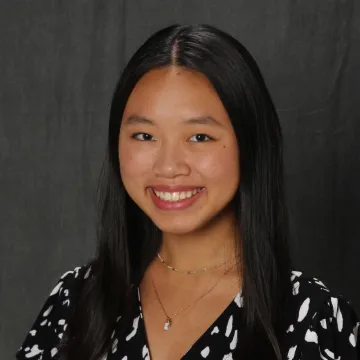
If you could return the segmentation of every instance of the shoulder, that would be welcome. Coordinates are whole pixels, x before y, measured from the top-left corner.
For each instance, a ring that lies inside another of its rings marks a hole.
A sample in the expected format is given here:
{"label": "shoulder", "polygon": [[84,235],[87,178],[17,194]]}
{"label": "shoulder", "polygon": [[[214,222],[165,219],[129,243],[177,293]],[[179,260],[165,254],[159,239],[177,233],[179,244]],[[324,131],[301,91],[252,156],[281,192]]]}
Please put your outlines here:
{"label": "shoulder", "polygon": [[320,354],[321,358],[326,359],[345,358],[351,360],[357,360],[360,356],[359,346],[357,343],[357,337],[359,325],[359,320],[351,303],[340,294],[332,290],[322,281],[317,278],[307,275],[300,271],[293,270],[291,274],[292,293],[288,327],[286,331],[286,336],[288,348],[288,359],[318,359]]}
{"label": "shoulder", "polygon": [[57,348],[67,327],[68,320],[75,305],[81,289],[83,285],[91,276],[91,265],[87,264],[82,266],[77,267],[70,271],[65,272],[58,280],[54,288],[50,293],[32,326],[23,343],[16,355],[17,359],[25,359],[30,358],[34,360],[39,360],[47,358],[46,355],[53,357],[57,352]]}
{"label": "shoulder", "polygon": [[70,300],[75,298],[78,292],[82,287],[85,282],[91,277],[92,273],[92,266],[89,264],[76,267],[72,270],[65,272],[59,279],[56,285],[50,293],[49,298],[57,299],[64,298],[64,300],[68,300],[66,306],[69,307],[72,305]]}
{"label": "shoulder", "polygon": [[[335,295],[324,282],[315,277],[310,276],[301,271],[295,270],[291,270],[291,282],[292,298],[293,310],[296,309],[300,310],[301,308],[305,310],[304,308],[316,308],[325,301],[325,299],[332,295]],[[307,315],[302,312],[301,318]]]}

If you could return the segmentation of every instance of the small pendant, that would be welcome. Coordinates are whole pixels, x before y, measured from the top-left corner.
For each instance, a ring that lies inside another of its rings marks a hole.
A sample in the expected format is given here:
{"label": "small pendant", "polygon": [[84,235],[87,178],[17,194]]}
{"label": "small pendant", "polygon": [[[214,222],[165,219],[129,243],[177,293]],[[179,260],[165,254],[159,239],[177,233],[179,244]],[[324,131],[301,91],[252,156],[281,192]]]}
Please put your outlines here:
{"label": "small pendant", "polygon": [[168,331],[170,326],[171,326],[171,319],[169,318],[167,318],[167,320],[164,325],[164,330]]}

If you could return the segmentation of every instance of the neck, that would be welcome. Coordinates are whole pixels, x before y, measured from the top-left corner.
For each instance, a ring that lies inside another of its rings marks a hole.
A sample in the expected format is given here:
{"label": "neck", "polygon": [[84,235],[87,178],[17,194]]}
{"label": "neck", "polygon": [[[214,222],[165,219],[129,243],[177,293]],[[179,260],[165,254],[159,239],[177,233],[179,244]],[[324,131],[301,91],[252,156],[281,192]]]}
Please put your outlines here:
{"label": "neck", "polygon": [[234,216],[225,215],[213,221],[210,225],[195,232],[184,234],[177,234],[163,233],[162,240],[162,245],[159,253],[166,262],[177,269],[185,271],[192,271],[207,267],[215,266],[225,261],[232,259],[237,255],[236,244],[236,236],[234,222]]}

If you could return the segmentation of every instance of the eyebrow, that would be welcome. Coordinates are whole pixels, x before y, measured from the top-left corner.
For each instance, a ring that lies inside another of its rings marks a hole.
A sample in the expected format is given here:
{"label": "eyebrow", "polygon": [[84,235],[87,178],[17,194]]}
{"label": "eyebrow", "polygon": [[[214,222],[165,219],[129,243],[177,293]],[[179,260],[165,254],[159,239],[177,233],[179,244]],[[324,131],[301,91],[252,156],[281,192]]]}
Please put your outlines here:
{"label": "eyebrow", "polygon": [[[221,127],[225,126],[221,124],[221,123],[211,116],[206,115],[208,116],[201,116],[187,119],[182,123],[187,124],[193,124],[208,125]],[[155,125],[154,121],[148,118],[142,116],[136,115],[131,115],[125,120],[127,124],[142,124]]]}
{"label": "eyebrow", "polygon": [[131,115],[125,120],[126,124],[145,124],[154,125],[154,122],[151,120],[145,117],[136,115]]}

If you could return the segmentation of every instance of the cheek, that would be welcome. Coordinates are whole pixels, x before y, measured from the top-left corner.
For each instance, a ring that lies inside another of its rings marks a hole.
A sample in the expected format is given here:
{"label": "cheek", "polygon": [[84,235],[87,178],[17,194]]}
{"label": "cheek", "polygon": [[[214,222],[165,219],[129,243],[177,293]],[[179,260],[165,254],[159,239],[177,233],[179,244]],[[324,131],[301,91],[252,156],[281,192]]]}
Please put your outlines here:
{"label": "cheek", "polygon": [[231,184],[236,183],[236,187],[239,180],[239,174],[240,174],[238,154],[233,148],[225,147],[222,146],[221,148],[207,155],[200,161],[198,161],[196,167],[198,172],[208,179],[209,181],[220,184],[222,183]]}
{"label": "cheek", "polygon": [[122,177],[135,177],[148,172],[151,167],[152,160],[150,155],[149,157],[149,152],[143,151],[136,151],[130,146],[126,146],[125,144],[119,147],[119,155],[120,169]]}

